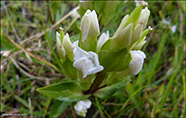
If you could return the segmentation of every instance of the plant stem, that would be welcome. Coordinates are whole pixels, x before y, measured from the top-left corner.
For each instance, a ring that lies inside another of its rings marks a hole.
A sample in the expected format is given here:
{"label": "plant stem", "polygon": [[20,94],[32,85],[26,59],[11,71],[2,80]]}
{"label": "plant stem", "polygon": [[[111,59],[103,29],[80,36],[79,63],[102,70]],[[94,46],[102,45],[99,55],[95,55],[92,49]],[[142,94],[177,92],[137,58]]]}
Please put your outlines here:
{"label": "plant stem", "polygon": [[51,101],[51,98],[49,98],[47,105],[44,112],[43,118],[45,118],[45,117],[47,113],[47,111]]}
{"label": "plant stem", "polygon": [[46,0],[47,4],[47,9],[49,17],[50,20],[53,25],[55,22],[54,20],[53,22],[52,16],[51,9],[49,4],[50,0]]}
{"label": "plant stem", "polygon": [[97,72],[97,75],[93,83],[90,88],[90,93],[94,93],[99,87],[103,80],[106,74],[106,73],[99,72],[98,74]]}

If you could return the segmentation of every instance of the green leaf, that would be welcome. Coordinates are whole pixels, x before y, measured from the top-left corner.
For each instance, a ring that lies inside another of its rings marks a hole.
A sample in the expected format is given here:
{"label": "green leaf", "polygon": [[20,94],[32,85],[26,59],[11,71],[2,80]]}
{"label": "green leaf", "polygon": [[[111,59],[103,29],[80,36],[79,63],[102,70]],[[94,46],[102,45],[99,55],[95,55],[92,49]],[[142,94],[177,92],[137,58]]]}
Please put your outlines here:
{"label": "green leaf", "polygon": [[73,62],[69,60],[71,59],[67,58],[66,59],[65,61],[62,65],[62,71],[64,75],[72,79],[77,79],[77,69],[73,66]]}
{"label": "green leaf", "polygon": [[126,66],[127,68],[131,60],[131,56],[129,52],[125,47],[124,49],[120,50],[102,50],[98,53],[99,57],[99,61],[102,66],[104,66],[104,70],[105,72],[120,71],[126,68]]}
{"label": "green leaf", "polygon": [[40,88],[37,89],[37,91],[52,98],[62,101],[70,102],[74,102],[79,101],[85,99],[86,99],[91,95],[85,95],[82,93],[82,89],[78,86],[78,82],[76,81],[72,81],[70,82],[63,82],[59,83],[44,87]]}
{"label": "green leaf", "polygon": [[51,110],[50,117],[52,118],[56,117],[56,118],[60,116],[68,107],[71,103],[69,102],[65,102],[57,100],[55,100]]}
{"label": "green leaf", "polygon": [[29,105],[27,101],[16,95],[14,96],[17,101],[18,101],[23,105],[28,108],[29,108]]}
{"label": "green leaf", "polygon": [[104,9],[105,3],[105,1],[93,1],[94,8],[96,11],[96,12],[98,15],[99,16]]}
{"label": "green leaf", "polygon": [[[119,2],[120,1],[106,1],[105,4],[103,11],[102,9],[103,13],[102,11],[102,16],[101,23],[104,25],[106,25],[111,19],[114,15]],[[109,7],[112,6],[112,8]]]}
{"label": "green leaf", "polygon": [[10,42],[6,42],[8,41],[4,39],[2,35],[1,36],[1,45],[2,43],[1,51],[6,50],[10,50],[16,47],[14,46],[16,45],[12,45]]}
{"label": "green leaf", "polygon": [[105,42],[101,48],[101,50],[109,50],[110,48],[111,42],[111,38],[109,39]]}
{"label": "green leaf", "polygon": [[51,6],[53,14],[56,15],[57,11],[59,11],[59,7],[61,2],[57,1],[52,1],[52,5]]}
{"label": "green leaf", "polygon": [[112,95],[119,89],[125,85],[129,82],[132,81],[128,78],[126,79],[124,79],[126,80],[113,85],[105,87],[101,89],[100,89],[93,94],[95,96],[100,98],[105,99],[111,96]]}

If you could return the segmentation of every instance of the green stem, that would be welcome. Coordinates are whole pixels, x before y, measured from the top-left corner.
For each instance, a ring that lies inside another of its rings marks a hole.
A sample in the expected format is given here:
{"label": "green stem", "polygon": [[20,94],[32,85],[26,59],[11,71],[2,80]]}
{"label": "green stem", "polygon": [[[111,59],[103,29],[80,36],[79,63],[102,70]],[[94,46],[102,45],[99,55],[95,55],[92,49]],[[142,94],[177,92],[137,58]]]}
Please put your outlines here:
{"label": "green stem", "polygon": [[44,112],[43,118],[45,118],[47,111],[51,101],[51,98],[49,98],[46,108]]}
{"label": "green stem", "polygon": [[49,18],[52,24],[54,24],[55,23],[52,18],[52,15],[49,3],[50,3],[50,0],[46,0],[47,4],[47,9],[49,17]]}

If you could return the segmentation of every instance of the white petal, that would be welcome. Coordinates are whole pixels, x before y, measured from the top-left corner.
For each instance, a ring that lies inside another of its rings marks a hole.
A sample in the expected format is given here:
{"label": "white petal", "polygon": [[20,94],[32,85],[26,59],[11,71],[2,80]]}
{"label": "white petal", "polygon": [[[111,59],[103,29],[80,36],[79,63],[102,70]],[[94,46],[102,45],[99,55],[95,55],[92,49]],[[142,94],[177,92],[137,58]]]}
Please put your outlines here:
{"label": "white petal", "polygon": [[85,109],[89,109],[91,106],[92,102],[89,100],[88,99],[80,101],[80,103],[84,108]]}
{"label": "white petal", "polygon": [[69,34],[67,32],[66,34],[63,38],[63,43],[62,44],[64,47],[67,53],[69,52],[70,53],[73,51],[74,47],[71,42],[70,39]]}
{"label": "white petal", "polygon": [[75,49],[74,56],[74,60],[76,60],[80,58],[85,56],[86,57],[89,55],[88,52],[85,51],[77,46]]}
{"label": "white petal", "polygon": [[129,65],[129,67],[131,74],[135,74],[134,75],[138,74],[141,70],[143,66],[144,60],[145,57],[146,59],[146,56],[144,52],[140,51],[131,51],[132,60],[131,61]]}
{"label": "white petal", "polygon": [[98,54],[95,53],[91,51],[87,52],[77,46],[75,49],[74,54],[74,58],[75,62],[73,64],[74,68],[75,66],[82,74],[84,79],[87,75],[89,75],[102,71],[104,69],[103,66],[102,67],[99,63]]}
{"label": "white petal", "polygon": [[57,43],[56,41],[57,45],[57,50],[59,54],[60,55],[64,57],[65,57],[66,53],[65,49],[62,44],[60,37],[60,35],[57,31],[56,33],[56,37]]}
{"label": "white petal", "polygon": [[109,32],[108,29],[106,34],[104,33],[101,35],[98,41],[97,51],[99,51],[103,45],[109,38]]}
{"label": "white petal", "polygon": [[172,33],[175,33],[177,28],[176,24],[175,26],[174,24],[171,28]]}
{"label": "white petal", "polygon": [[71,16],[73,18],[75,18],[80,16],[76,9],[73,9]]}
{"label": "white petal", "polygon": [[79,102],[81,101],[77,102],[77,103],[74,107],[76,111],[81,111],[83,108],[82,104]]}
{"label": "white petal", "polygon": [[90,67],[88,66],[92,66],[90,60],[89,61],[87,57],[82,57],[78,59],[73,63],[74,68],[75,67],[82,72],[83,76],[84,79],[88,74],[88,72]]}
{"label": "white petal", "polygon": [[142,9],[140,16],[138,20],[138,22],[143,23],[143,29],[145,29],[147,23],[150,15],[150,9],[149,11],[148,7],[144,8],[146,9]]}
{"label": "white petal", "polygon": [[89,16],[88,15],[84,15],[82,18],[80,29],[82,32],[81,39],[83,43],[87,38],[90,28],[91,21],[90,20]]}
{"label": "white petal", "polygon": [[95,32],[96,30],[99,36],[100,32],[98,20],[97,15],[94,9],[90,14],[90,15],[92,22],[92,23],[95,28]]}
{"label": "white petal", "polygon": [[170,25],[170,21],[165,19],[162,19],[162,23],[165,24]]}
{"label": "white petal", "polygon": [[90,75],[101,71],[105,68],[102,66],[97,66],[99,67],[95,67],[91,68],[88,72],[88,75]]}
{"label": "white petal", "polygon": [[74,107],[76,114],[84,117],[86,116],[87,110],[88,109],[91,107],[91,103],[92,104],[90,100],[86,99],[87,100],[78,101]]}
{"label": "white petal", "polygon": [[91,61],[92,59],[92,63],[96,66],[93,67],[98,66],[99,66],[98,54],[95,53],[91,51],[89,51],[88,54],[89,54],[88,57]]}

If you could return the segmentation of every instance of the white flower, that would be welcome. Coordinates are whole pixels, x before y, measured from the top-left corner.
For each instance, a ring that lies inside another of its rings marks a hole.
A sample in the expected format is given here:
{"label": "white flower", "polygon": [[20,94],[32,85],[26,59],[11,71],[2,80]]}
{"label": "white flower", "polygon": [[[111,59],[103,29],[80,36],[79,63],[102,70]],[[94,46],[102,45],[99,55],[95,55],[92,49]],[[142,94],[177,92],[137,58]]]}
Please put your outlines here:
{"label": "white flower", "polygon": [[80,16],[76,9],[73,9],[71,16],[73,18],[80,17]]}
{"label": "white flower", "polygon": [[57,48],[59,55],[61,55],[62,58],[65,58],[66,54],[68,56],[70,60],[73,60],[74,56],[73,52],[74,48],[74,47],[71,42],[70,39],[69,35],[67,32],[63,38],[62,42],[61,40],[61,37],[59,33],[57,32],[56,31],[57,44]]}
{"label": "white flower", "polygon": [[82,42],[84,42],[87,38],[92,37],[97,37],[100,33],[100,31],[98,21],[97,15],[94,9],[92,12],[89,10],[88,9],[82,18],[81,23],[81,24],[80,28],[82,32],[82,36],[81,37]]}
{"label": "white flower", "polygon": [[176,24],[175,26],[174,24],[171,28],[172,33],[175,33],[177,28]]}
{"label": "white flower", "polygon": [[86,99],[87,100],[78,101],[74,107],[76,114],[84,117],[86,116],[87,110],[88,109],[91,107],[91,103],[92,104],[90,100]]}
{"label": "white flower", "polygon": [[165,19],[162,19],[162,23],[168,25],[170,25],[170,21]]}
{"label": "white flower", "polygon": [[98,51],[99,51],[103,45],[109,38],[109,32],[108,29],[106,35],[104,32],[100,37],[98,41],[97,50]]}
{"label": "white flower", "polygon": [[73,66],[77,68],[81,73],[83,77],[84,78],[88,76],[86,75],[90,75],[101,71],[104,69],[103,66],[102,66],[99,64],[98,55],[95,53],[91,51],[87,52],[82,49],[81,48],[77,46],[78,47],[75,47],[74,53],[74,57],[75,63],[74,61]]}
{"label": "white flower", "polygon": [[141,70],[143,66],[144,61],[144,57],[145,59],[146,57],[145,53],[139,50],[140,51],[132,51],[130,52],[132,57],[132,59],[128,67],[130,74],[134,74],[134,75],[138,74]]}

